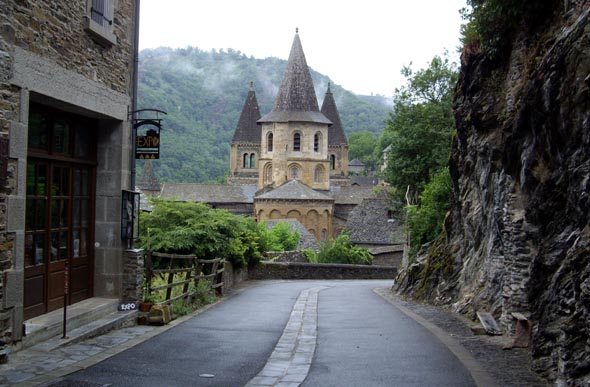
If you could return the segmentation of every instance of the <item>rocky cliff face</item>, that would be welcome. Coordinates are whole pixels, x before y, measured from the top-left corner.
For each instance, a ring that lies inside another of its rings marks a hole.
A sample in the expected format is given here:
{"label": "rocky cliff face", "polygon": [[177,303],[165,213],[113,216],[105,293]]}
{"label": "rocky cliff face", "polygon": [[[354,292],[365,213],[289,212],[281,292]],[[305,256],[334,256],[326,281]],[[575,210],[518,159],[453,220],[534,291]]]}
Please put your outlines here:
{"label": "rocky cliff face", "polygon": [[558,385],[587,385],[590,381],[590,131],[590,0],[561,2],[533,28],[524,26],[515,34],[507,60],[495,62],[485,58],[476,47],[466,47],[463,52],[460,78],[455,97],[455,114],[458,132],[453,148],[451,168],[454,184],[454,203],[445,223],[445,233],[415,264],[404,270],[398,279],[398,289],[448,306],[459,312],[469,314],[481,309],[493,313],[507,333],[514,329],[513,312],[521,312],[530,318],[534,325],[532,353],[536,370]]}

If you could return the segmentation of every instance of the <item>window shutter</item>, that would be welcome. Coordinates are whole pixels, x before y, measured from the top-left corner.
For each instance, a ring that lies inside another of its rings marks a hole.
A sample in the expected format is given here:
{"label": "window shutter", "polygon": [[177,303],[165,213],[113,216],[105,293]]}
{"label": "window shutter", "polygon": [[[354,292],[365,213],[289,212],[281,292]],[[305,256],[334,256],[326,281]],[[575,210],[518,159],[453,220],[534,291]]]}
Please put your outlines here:
{"label": "window shutter", "polygon": [[116,38],[113,32],[114,5],[114,0],[88,0],[90,4],[90,13],[88,22],[85,28],[90,32],[91,32],[98,42],[104,45],[111,45],[116,44]]}

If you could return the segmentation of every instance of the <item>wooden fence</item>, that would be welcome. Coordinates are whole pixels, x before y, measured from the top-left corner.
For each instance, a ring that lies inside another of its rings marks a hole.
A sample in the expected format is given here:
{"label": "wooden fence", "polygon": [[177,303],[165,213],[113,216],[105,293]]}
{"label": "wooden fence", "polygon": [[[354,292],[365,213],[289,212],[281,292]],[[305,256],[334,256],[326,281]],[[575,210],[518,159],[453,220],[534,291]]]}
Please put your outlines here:
{"label": "wooden fence", "polygon": [[[189,297],[189,293],[191,282],[196,288],[200,281],[208,281],[210,288],[220,294],[223,292],[223,273],[225,260],[221,258],[207,260],[203,259],[199,259],[194,255],[166,254],[148,251],[145,260],[145,267],[146,291],[149,295],[155,292],[165,292],[165,296],[163,301],[157,302],[160,304],[169,304],[176,300]],[[165,280],[166,284],[157,286],[152,286],[154,278],[159,277]],[[173,297],[173,288],[182,288],[179,295],[177,291]],[[154,262],[157,258],[159,264],[157,269],[154,268]]]}

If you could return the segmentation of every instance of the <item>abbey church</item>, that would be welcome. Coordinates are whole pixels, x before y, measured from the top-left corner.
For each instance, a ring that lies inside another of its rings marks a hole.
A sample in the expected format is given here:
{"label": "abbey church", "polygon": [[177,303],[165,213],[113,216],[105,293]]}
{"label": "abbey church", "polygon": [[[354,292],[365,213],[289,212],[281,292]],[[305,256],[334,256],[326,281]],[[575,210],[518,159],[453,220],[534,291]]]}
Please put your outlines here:
{"label": "abbey church", "polygon": [[272,110],[266,114],[261,114],[252,82],[234,133],[230,150],[230,170],[227,184],[196,184],[164,183],[161,188],[154,181],[152,166],[147,164],[137,185],[146,193],[150,185],[153,193],[166,198],[207,203],[215,208],[226,209],[234,213],[255,216],[258,222],[282,220],[296,221],[319,242],[334,237],[346,229],[354,242],[368,246],[381,246],[402,243],[399,228],[392,220],[384,197],[375,197],[373,184],[359,184],[348,176],[348,144],[332,92],[329,85],[320,110],[311,76],[298,33],[295,34],[284,76]]}

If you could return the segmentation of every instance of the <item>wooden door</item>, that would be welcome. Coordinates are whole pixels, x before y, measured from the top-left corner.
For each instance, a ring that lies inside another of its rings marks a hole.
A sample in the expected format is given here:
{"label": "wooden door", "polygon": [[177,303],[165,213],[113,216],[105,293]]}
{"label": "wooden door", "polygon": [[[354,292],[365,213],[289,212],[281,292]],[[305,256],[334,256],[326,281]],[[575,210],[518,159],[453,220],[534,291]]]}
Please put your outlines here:
{"label": "wooden door", "polygon": [[[62,307],[64,303],[71,304],[92,296],[93,282],[93,248],[95,157],[92,147],[94,135],[91,130],[96,126],[90,121],[53,110],[32,105],[29,128],[29,156],[27,160],[27,188],[25,242],[24,318],[28,319]],[[65,300],[66,268],[68,272],[68,296]]]}

